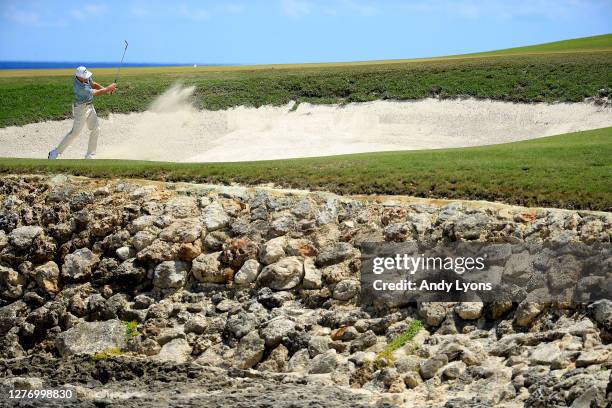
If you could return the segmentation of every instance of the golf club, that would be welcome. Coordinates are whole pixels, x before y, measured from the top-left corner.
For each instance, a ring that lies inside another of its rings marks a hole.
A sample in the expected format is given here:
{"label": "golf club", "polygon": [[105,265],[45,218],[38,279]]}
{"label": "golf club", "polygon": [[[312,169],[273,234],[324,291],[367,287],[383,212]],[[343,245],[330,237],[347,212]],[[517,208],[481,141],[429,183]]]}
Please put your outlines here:
{"label": "golf club", "polygon": [[125,41],[124,39],[125,45],[122,57],[119,65],[117,70],[115,78],[114,83],[118,83],[117,82],[124,59],[128,47],[128,43],[126,39]]}

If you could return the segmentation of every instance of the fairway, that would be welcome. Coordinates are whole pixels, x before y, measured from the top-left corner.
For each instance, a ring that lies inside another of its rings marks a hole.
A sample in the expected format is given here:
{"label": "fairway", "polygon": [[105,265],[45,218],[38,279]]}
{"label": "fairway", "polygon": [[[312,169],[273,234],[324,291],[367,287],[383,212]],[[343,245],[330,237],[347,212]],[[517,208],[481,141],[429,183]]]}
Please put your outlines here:
{"label": "fairway", "polygon": [[611,211],[612,207],[612,184],[609,179],[612,172],[612,128],[601,129],[507,144],[472,148],[403,152],[387,152],[289,160],[231,163],[204,163],[198,164],[103,160],[90,161],[66,160],[0,159],[0,172],[5,174],[26,173],[65,173],[94,177],[119,178],[144,178],[154,180],[199,182],[228,184],[237,183],[252,185],[270,183],[284,187],[330,191],[342,194],[378,194],[409,195],[421,197],[469,199],[497,201],[523,205]]}

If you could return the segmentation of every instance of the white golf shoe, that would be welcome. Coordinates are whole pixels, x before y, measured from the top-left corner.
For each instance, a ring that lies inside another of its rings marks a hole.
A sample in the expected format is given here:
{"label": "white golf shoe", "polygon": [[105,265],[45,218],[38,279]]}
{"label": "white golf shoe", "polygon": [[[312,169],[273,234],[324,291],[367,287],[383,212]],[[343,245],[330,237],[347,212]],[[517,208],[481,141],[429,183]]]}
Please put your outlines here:
{"label": "white golf shoe", "polygon": [[91,154],[86,154],[85,159],[86,160],[91,160],[95,159],[95,154],[93,154],[89,153]]}
{"label": "white golf shoe", "polygon": [[56,150],[58,149],[52,149],[48,154],[48,159],[50,160],[54,160],[58,158],[59,154],[60,153]]}

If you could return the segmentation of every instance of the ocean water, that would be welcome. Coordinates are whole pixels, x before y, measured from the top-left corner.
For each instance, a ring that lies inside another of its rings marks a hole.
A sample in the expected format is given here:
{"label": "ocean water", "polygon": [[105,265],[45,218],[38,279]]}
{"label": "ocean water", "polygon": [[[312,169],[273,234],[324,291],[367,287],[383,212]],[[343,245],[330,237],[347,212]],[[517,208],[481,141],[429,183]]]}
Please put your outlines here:
{"label": "ocean water", "polygon": [[[84,64],[88,69],[101,68],[113,68],[118,66],[118,62],[75,62],[61,61],[57,62],[41,61],[0,61],[0,70],[13,69],[41,69],[74,68]],[[162,63],[124,63],[122,67],[147,67],[170,66],[185,66],[194,65],[194,63],[178,63],[174,64]],[[218,66],[222,66],[227,64],[198,64],[196,65]]]}

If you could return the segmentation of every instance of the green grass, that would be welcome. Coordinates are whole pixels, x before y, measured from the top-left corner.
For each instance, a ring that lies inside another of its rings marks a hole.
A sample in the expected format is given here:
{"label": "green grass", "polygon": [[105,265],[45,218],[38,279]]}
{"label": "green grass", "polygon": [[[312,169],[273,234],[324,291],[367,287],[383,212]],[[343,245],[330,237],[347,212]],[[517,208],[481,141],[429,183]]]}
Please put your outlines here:
{"label": "green grass", "polygon": [[[258,107],[264,105],[283,105],[291,101],[317,103],[342,103],[378,100],[414,100],[429,97],[451,98],[461,96],[519,102],[581,101],[596,94],[599,89],[612,87],[612,51],[597,51],[560,54],[512,55],[475,58],[453,58],[403,62],[394,61],[339,65],[302,65],[277,67],[273,66],[229,69],[224,68],[197,70],[192,72],[167,69],[151,69],[145,74],[127,74],[120,79],[117,93],[96,98],[95,104],[99,115],[104,116],[112,112],[121,113],[146,110],[152,101],[176,81],[197,87],[192,103],[199,108],[220,109],[242,105]],[[22,76],[3,76],[0,71],[0,127],[25,124],[39,121],[69,118],[72,98],[72,79],[70,75]],[[101,70],[95,79],[104,85],[112,80],[112,76]]]}
{"label": "green grass", "polygon": [[137,329],[138,323],[137,321],[123,321],[123,322],[126,327],[126,341],[128,341],[132,338],[137,336],[140,334]]}
{"label": "green grass", "polygon": [[[394,362],[393,353],[400,348],[403,347],[416,336],[423,327],[423,323],[419,320],[412,320],[410,323],[408,328],[386,345],[382,352],[377,354],[373,362],[374,366],[378,369],[382,368],[383,366],[390,365]],[[410,351],[414,352],[417,347],[414,344]]]}
{"label": "green grass", "polygon": [[604,34],[595,36],[559,41],[541,44],[498,50],[469,54],[465,54],[471,56],[484,56],[491,55],[514,54],[537,53],[566,52],[581,52],[593,50],[608,50],[612,49],[612,34]]}
{"label": "green grass", "polygon": [[278,186],[330,191],[342,194],[398,194],[432,198],[479,199],[531,206],[546,206],[575,209],[612,210],[612,128],[599,129],[513,143],[470,148],[372,153],[301,159],[231,163],[172,163],[107,160],[86,161],[70,160],[0,159],[0,174],[63,173],[94,177],[123,178],[144,178],[154,180],[200,182],[227,184],[234,182],[251,185],[263,183],[274,183]]}
{"label": "green grass", "polygon": [[118,356],[123,354],[123,352],[120,348],[114,347],[113,348],[109,348],[99,352],[97,352],[93,355],[92,360],[93,362],[107,359],[114,356]]}

